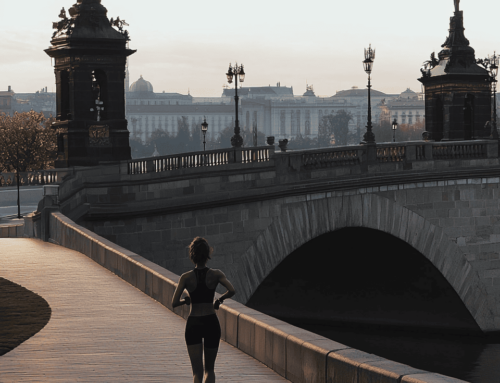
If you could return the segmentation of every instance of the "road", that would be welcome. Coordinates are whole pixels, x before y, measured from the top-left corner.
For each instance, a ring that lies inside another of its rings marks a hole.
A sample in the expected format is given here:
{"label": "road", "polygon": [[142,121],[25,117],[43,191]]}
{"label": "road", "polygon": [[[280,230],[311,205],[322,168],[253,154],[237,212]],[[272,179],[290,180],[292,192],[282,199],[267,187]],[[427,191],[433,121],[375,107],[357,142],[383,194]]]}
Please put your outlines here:
{"label": "road", "polygon": [[[37,209],[38,202],[43,198],[43,187],[37,186],[26,186],[20,188],[21,215],[22,215],[32,212]],[[18,213],[17,202],[17,188],[13,187],[0,188],[0,217],[5,217],[15,215]]]}

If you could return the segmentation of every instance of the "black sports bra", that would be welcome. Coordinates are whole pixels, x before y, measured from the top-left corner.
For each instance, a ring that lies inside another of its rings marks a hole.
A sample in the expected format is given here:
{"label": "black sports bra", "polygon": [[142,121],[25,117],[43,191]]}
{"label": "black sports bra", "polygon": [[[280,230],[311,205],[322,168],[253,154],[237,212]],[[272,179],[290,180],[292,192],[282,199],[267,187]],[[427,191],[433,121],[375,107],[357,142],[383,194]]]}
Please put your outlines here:
{"label": "black sports bra", "polygon": [[196,289],[192,292],[190,292],[191,303],[212,303],[214,299],[216,289],[209,289],[206,285],[206,275],[209,269],[210,268],[198,269],[194,269],[197,281],[197,285]]}

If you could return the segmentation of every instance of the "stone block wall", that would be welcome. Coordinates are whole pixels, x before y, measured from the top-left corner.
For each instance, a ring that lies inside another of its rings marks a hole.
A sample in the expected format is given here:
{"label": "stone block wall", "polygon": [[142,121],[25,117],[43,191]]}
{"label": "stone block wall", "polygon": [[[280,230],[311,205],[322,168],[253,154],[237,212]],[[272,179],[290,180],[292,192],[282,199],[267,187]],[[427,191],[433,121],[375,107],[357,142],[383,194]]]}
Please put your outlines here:
{"label": "stone block wall", "polygon": [[24,224],[20,223],[22,224],[0,224],[0,238],[20,238],[24,237]]}
{"label": "stone block wall", "polygon": [[426,185],[410,184],[404,189],[381,191],[378,194],[415,212],[431,224],[441,228],[444,235],[452,242],[457,245],[464,257],[478,275],[487,292],[490,307],[494,308],[495,327],[500,329],[500,184],[500,177],[474,178],[431,182]]}
{"label": "stone block wall", "polygon": [[191,241],[197,236],[205,237],[214,249],[210,266],[214,268],[221,268],[230,279],[237,279],[241,256],[256,240],[261,233],[273,222],[273,218],[280,214],[280,205],[272,201],[263,201],[250,204],[241,204],[215,208],[211,208],[181,213],[115,221],[104,221],[87,222],[86,225],[94,232],[132,251],[140,254],[159,265],[179,274],[183,273],[194,267],[188,256],[188,247]]}

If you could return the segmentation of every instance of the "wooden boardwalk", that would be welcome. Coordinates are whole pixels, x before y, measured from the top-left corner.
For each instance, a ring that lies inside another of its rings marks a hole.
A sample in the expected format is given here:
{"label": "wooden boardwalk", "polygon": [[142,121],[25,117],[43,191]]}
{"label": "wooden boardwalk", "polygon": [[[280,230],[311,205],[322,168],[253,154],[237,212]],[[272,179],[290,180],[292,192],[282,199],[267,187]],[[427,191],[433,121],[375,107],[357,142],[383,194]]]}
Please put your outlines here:
{"label": "wooden boardwalk", "polygon": [[[192,382],[192,372],[184,340],[185,320],[169,310],[82,254],[62,247],[37,240],[36,239],[0,239],[0,276],[19,284],[43,297],[51,305],[52,317],[46,327],[12,351],[0,357],[0,379],[1,383],[14,382],[162,382],[177,383]],[[284,378],[251,357],[222,341],[215,367],[217,382],[288,382]]]}

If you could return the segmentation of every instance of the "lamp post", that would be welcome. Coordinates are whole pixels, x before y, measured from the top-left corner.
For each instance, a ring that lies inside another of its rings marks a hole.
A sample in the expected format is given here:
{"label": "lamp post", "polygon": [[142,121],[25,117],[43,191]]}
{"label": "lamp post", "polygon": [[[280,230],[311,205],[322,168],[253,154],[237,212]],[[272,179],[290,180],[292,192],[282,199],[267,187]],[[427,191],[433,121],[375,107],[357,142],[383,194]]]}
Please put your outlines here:
{"label": "lamp post", "polygon": [[499,61],[500,57],[496,55],[496,52],[494,52],[494,55],[488,60],[490,64],[489,66],[491,78],[493,94],[493,127],[496,132],[497,128],[497,115],[496,94],[496,85],[497,81],[496,78],[498,74],[498,69]]}
{"label": "lamp post", "polygon": [[20,211],[20,183],[19,164],[19,144],[20,143],[16,142],[16,168],[17,188],[17,200],[18,214],[17,218],[19,219],[22,218]]}
{"label": "lamp post", "polygon": [[395,117],[392,123],[393,135],[393,142],[397,142],[395,140],[395,135],[398,125],[397,120]]}
{"label": "lamp post", "polygon": [[204,121],[201,125],[201,127],[204,139],[203,143],[204,145],[204,152],[205,150],[206,142],[205,137],[206,139],[206,135],[208,128],[208,123],[206,121],[206,117],[204,117]]}
{"label": "lamp post", "polygon": [[237,62],[233,68],[229,63],[229,68],[226,74],[229,85],[231,84],[234,76],[235,80],[235,110],[236,118],[235,122],[234,135],[231,139],[231,145],[238,148],[243,145],[243,139],[240,134],[240,130],[238,116],[238,102],[239,98],[237,94],[238,84],[238,76],[240,81],[240,82],[244,82],[245,74],[244,70],[243,65],[238,66]]}
{"label": "lamp post", "polygon": [[364,69],[368,76],[368,110],[367,127],[366,125],[367,130],[363,137],[364,139],[362,143],[367,144],[375,144],[375,137],[372,131],[371,110],[371,95],[370,91],[371,87],[371,73],[375,57],[375,49],[372,49],[370,44],[369,48],[364,50],[365,52],[365,59],[363,62]]}

